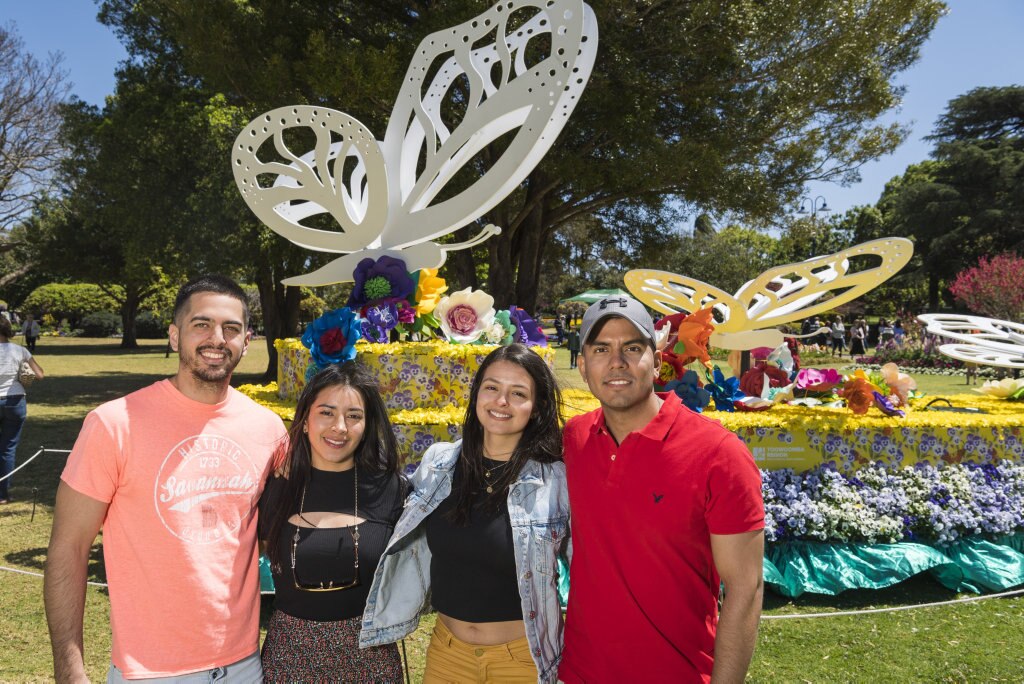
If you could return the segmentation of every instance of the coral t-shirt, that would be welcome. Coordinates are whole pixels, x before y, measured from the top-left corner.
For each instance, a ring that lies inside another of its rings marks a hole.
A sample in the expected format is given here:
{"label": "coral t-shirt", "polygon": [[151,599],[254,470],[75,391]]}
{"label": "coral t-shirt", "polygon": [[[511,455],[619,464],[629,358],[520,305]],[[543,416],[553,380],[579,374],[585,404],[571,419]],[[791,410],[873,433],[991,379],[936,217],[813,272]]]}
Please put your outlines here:
{"label": "coral t-shirt", "polygon": [[193,401],[179,392],[170,381],[165,380],[103,405],[88,414],[61,478],[77,492],[110,504],[103,525],[103,551],[111,601],[112,661],[128,678],[149,678],[185,674],[230,664],[257,652],[259,644],[259,592],[256,506],[275,454],[285,442],[284,424],[276,415],[232,389],[222,403],[211,405]]}

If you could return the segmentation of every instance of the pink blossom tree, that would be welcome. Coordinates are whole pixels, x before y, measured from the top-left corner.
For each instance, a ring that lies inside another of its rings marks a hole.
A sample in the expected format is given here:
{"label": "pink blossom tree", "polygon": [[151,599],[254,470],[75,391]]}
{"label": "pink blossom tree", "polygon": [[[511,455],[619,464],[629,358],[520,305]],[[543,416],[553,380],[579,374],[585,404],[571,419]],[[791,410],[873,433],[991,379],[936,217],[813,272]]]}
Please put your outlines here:
{"label": "pink blossom tree", "polygon": [[959,272],[949,289],[956,299],[974,312],[994,318],[1013,321],[1024,321],[1024,258],[1014,253],[1005,253],[992,257],[981,257],[977,265]]}

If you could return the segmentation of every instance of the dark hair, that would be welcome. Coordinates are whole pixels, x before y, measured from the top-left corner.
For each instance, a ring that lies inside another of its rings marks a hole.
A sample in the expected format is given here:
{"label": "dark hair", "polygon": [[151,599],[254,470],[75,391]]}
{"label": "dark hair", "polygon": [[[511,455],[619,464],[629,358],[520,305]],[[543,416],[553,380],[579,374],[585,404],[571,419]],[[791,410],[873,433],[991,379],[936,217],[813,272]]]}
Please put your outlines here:
{"label": "dark hair", "polygon": [[7,338],[13,337],[13,328],[11,322],[4,316],[0,316],[0,336]]}
{"label": "dark hair", "polygon": [[324,390],[340,386],[351,387],[360,393],[364,404],[365,427],[362,438],[355,451],[355,466],[361,474],[381,473],[393,475],[398,473],[398,445],[375,377],[361,364],[352,361],[341,364],[332,364],[318,372],[307,384],[298,399],[294,418],[288,432],[289,444],[285,459],[288,466],[287,482],[276,490],[280,494],[261,508],[261,513],[270,517],[260,527],[266,531],[267,555],[274,569],[280,569],[279,540],[286,521],[298,510],[300,497],[311,476],[312,464],[309,438],[303,429],[317,396]]}
{"label": "dark hair", "polygon": [[471,387],[470,398],[463,426],[462,452],[457,466],[460,479],[460,491],[450,519],[457,524],[466,524],[477,493],[487,486],[484,476],[484,429],[476,413],[477,401],[484,376],[491,365],[503,361],[519,366],[529,374],[534,384],[534,410],[506,467],[492,486],[494,491],[487,497],[487,506],[497,509],[506,498],[508,487],[518,476],[525,462],[530,459],[543,463],[562,461],[562,398],[554,373],[541,357],[522,344],[512,344],[495,349],[485,358],[475,376]]}
{"label": "dark hair", "polygon": [[247,325],[249,318],[249,310],[247,298],[243,289],[233,279],[217,274],[207,274],[194,279],[185,284],[178,290],[174,306],[172,319],[176,325],[180,325],[179,317],[193,295],[206,292],[226,295],[239,300],[243,307],[243,324]]}

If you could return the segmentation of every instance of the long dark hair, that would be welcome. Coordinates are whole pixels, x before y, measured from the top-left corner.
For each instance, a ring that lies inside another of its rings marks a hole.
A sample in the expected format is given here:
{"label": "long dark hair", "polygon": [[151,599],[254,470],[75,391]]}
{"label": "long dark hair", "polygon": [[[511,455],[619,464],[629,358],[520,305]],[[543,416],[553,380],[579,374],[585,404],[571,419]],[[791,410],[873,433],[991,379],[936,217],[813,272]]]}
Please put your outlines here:
{"label": "long dark hair", "polygon": [[398,471],[398,447],[376,379],[364,366],[352,361],[341,364],[332,364],[320,371],[307,383],[298,400],[294,418],[288,432],[289,443],[286,459],[288,466],[287,480],[281,487],[273,488],[277,494],[266,501],[260,513],[270,519],[261,522],[261,528],[265,530],[266,552],[273,568],[280,571],[279,539],[287,520],[297,511],[301,495],[311,476],[312,467],[309,437],[303,429],[316,398],[324,390],[339,386],[347,386],[357,390],[363,399],[365,427],[362,438],[354,454],[355,466],[360,473],[395,475]]}
{"label": "long dark hair", "polygon": [[493,491],[487,497],[486,505],[495,510],[507,497],[508,486],[518,477],[525,462],[530,459],[543,463],[562,461],[562,398],[554,373],[541,357],[522,344],[512,344],[495,349],[484,360],[474,378],[463,428],[463,442],[458,467],[460,486],[451,518],[454,523],[462,525],[467,523],[477,493],[486,488],[484,459],[484,429],[476,413],[478,396],[486,373],[492,364],[503,361],[519,366],[529,374],[534,384],[534,410],[506,467],[492,485]]}

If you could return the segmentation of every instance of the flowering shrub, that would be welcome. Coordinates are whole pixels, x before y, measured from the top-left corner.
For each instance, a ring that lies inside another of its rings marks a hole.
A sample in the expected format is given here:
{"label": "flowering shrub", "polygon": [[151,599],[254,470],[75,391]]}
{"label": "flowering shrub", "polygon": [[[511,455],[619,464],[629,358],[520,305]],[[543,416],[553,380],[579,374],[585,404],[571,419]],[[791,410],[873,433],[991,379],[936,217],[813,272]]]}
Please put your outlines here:
{"label": "flowering shrub", "polygon": [[999,464],[964,463],[941,467],[920,463],[912,467],[896,469],[874,463],[847,476],[827,465],[799,474],[789,469],[762,472],[762,491],[765,503],[767,541],[773,542],[803,540],[836,543],[892,543],[902,541],[947,543],[966,536],[1000,536],[1024,530],[1024,465],[1002,460]]}
{"label": "flowering shrub", "polygon": [[935,335],[925,335],[920,341],[916,339],[909,339],[901,345],[894,340],[880,343],[877,347],[874,354],[857,357],[855,361],[860,365],[883,365],[887,363],[895,363],[901,367],[919,369],[925,368],[946,369],[960,369],[964,367],[963,363],[940,354],[939,347],[943,342]]}
{"label": "flowering shrub", "polygon": [[990,317],[1006,320],[1019,321],[1024,314],[1024,288],[1020,288],[1020,278],[1024,268],[1024,258],[1011,253],[991,257],[981,256],[977,266],[960,271],[950,286],[950,290],[956,299],[964,304],[971,310]]}

